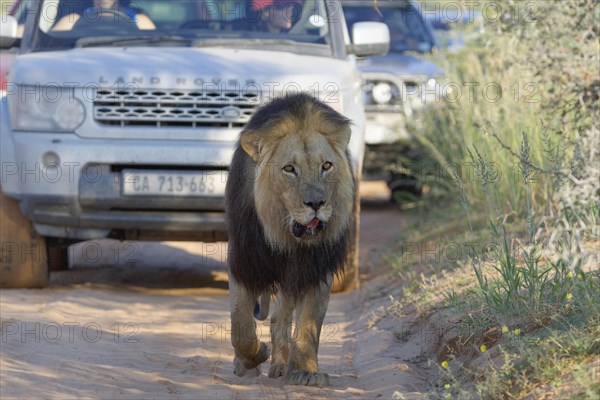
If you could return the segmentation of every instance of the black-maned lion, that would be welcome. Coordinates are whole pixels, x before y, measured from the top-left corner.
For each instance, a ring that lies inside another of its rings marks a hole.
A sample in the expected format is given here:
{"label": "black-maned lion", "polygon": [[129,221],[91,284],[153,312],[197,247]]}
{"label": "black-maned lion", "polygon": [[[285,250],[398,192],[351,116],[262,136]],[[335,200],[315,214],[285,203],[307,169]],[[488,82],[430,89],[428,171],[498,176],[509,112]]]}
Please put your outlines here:
{"label": "black-maned lion", "polygon": [[[228,265],[232,330],[231,338],[235,353],[234,372],[238,376],[260,373],[258,366],[269,358],[268,347],[257,339],[254,317],[264,319],[267,315],[271,295],[275,294],[274,308],[271,319],[272,359],[268,377],[276,378],[284,375],[286,384],[313,385],[329,385],[329,375],[319,372],[317,357],[321,327],[327,310],[332,277],[341,270],[348,251],[350,227],[357,208],[356,184],[347,148],[351,133],[350,120],[308,94],[295,94],[275,99],[258,109],[242,132],[232,162],[226,190],[226,209],[229,238],[229,256]],[[296,328],[292,336],[292,318],[296,312]]]}

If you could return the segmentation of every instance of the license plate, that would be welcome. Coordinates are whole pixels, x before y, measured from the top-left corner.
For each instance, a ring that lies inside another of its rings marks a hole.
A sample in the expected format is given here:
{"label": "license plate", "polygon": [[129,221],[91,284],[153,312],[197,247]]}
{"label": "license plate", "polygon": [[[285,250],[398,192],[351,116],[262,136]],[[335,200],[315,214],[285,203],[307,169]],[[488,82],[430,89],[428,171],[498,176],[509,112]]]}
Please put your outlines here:
{"label": "license plate", "polygon": [[209,171],[163,171],[159,170],[147,171],[143,171],[132,169],[124,169],[122,172],[122,186],[123,194],[129,196],[185,196],[212,197],[223,197],[225,192],[226,176],[226,172],[221,170]]}

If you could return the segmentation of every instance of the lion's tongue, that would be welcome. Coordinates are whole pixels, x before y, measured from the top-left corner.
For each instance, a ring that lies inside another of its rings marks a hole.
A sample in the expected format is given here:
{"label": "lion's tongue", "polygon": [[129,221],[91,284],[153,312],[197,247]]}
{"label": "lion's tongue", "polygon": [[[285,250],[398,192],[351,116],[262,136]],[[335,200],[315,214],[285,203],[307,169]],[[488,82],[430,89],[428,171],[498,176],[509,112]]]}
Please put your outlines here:
{"label": "lion's tongue", "polygon": [[319,220],[318,218],[313,218],[309,223],[305,225],[305,227],[310,228],[314,228],[318,226],[320,221]]}

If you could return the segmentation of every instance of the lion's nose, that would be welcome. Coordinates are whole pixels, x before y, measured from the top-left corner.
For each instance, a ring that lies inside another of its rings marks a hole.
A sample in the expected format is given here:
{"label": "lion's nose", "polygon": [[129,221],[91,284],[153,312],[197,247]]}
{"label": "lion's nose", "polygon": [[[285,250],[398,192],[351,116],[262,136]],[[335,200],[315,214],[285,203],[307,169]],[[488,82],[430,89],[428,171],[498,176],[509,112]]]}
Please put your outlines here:
{"label": "lion's nose", "polygon": [[316,211],[320,208],[325,204],[325,200],[318,200],[316,201],[314,200],[310,201],[305,201],[304,204],[310,207],[314,210]]}

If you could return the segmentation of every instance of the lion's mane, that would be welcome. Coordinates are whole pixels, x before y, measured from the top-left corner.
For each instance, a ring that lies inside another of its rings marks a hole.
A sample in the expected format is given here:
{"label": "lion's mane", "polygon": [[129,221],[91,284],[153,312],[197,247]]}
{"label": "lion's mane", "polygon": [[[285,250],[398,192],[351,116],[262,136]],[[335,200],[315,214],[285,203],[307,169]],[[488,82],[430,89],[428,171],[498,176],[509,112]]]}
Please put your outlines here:
{"label": "lion's mane", "polygon": [[[254,186],[269,184],[270,180],[257,178],[258,165],[264,160],[254,160],[238,141],[231,164],[226,191],[226,204],[227,226],[229,238],[228,266],[233,277],[248,290],[257,296],[265,291],[279,289],[286,296],[298,298],[325,281],[327,275],[340,273],[348,251],[350,219],[357,207],[356,184],[350,159],[346,148],[336,150],[343,172],[336,174],[331,200],[334,207],[338,206],[328,222],[327,231],[320,239],[307,244],[294,238],[288,229],[262,210],[263,218],[257,210],[256,193],[261,191]],[[297,94],[275,99],[260,108],[253,116],[241,135],[254,135],[269,141],[272,147],[276,147],[282,133],[312,135],[325,133],[334,148],[338,135],[350,134],[350,121],[328,106],[308,94]],[[266,200],[273,214],[285,212],[279,202],[272,198]],[[268,194],[276,192],[278,188],[269,188]]]}

